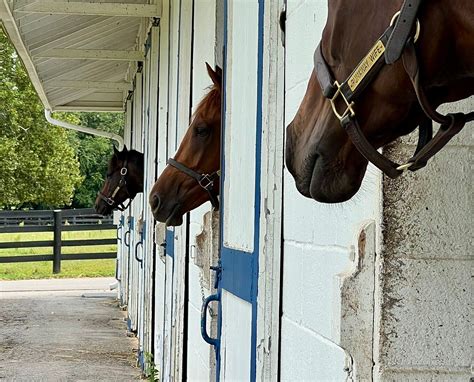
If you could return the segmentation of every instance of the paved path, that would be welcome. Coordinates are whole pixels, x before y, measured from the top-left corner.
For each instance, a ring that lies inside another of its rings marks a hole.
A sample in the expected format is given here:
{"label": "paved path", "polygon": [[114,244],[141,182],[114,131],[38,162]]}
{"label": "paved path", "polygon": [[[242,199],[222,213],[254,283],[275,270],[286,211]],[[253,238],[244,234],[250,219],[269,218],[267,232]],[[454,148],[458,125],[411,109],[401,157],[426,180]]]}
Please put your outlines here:
{"label": "paved path", "polygon": [[140,377],[140,371],[135,367],[136,339],[127,337],[125,314],[117,307],[116,293],[108,288],[114,282],[114,278],[99,278],[97,279],[76,279],[5,281],[0,281],[0,381],[7,381],[137,381]]}

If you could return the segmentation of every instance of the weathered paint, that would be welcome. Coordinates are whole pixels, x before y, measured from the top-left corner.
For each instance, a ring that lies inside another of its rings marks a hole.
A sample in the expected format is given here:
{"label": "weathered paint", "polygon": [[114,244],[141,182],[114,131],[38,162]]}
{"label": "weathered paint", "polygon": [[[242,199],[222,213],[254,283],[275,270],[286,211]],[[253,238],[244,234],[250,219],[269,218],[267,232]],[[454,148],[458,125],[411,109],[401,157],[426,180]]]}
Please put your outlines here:
{"label": "weathered paint", "polygon": [[[472,302],[472,291],[473,247],[472,232],[474,209],[472,194],[473,174],[472,167],[474,139],[469,125],[420,171],[407,174],[396,181],[385,179],[384,184],[384,243],[382,261],[379,275],[380,287],[378,291],[378,339],[376,343],[378,357],[374,377],[381,380],[398,379],[412,380],[467,381],[472,375],[472,336],[468,335],[472,331],[470,306]],[[416,135],[412,134],[391,146],[386,152],[396,159],[410,157],[416,145]],[[442,112],[472,111],[474,107],[474,96],[464,101],[441,107]]]}

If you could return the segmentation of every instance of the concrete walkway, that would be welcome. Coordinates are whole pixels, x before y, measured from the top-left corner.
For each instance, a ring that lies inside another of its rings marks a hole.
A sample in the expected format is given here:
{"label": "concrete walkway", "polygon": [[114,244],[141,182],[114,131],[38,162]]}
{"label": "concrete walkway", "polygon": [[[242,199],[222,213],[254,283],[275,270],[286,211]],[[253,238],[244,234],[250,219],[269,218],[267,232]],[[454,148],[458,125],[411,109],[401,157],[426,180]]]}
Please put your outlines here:
{"label": "concrete walkway", "polygon": [[96,279],[68,279],[48,280],[0,281],[0,381],[132,381],[140,379],[140,371],[135,367],[136,339],[127,337],[125,314],[118,307],[115,291],[110,291],[109,286],[114,282],[114,278],[100,278]]}

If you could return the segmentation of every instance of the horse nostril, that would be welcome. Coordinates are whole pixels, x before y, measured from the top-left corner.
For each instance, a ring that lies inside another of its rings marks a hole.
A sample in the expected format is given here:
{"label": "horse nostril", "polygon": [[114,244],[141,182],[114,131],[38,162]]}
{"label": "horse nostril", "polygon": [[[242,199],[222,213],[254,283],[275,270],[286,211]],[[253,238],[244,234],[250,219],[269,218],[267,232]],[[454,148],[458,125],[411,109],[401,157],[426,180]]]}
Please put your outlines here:
{"label": "horse nostril", "polygon": [[158,194],[156,193],[152,195],[151,200],[151,204],[152,210],[157,211],[159,210],[161,204],[161,200]]}

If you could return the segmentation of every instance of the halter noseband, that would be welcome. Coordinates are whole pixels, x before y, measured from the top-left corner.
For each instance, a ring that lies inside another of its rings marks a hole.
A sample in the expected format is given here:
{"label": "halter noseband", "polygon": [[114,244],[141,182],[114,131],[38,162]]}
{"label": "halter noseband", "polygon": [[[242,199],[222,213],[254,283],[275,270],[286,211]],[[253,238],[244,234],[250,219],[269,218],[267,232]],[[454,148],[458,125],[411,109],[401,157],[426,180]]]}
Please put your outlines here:
{"label": "halter noseband", "polygon": [[189,176],[196,180],[201,187],[208,193],[210,201],[212,205],[215,210],[219,209],[219,203],[218,196],[214,189],[214,185],[215,181],[220,175],[220,170],[216,171],[210,174],[202,174],[195,171],[180,163],[174,159],[168,158],[167,164],[172,166]]}
{"label": "halter noseband", "polygon": [[[127,159],[120,171],[121,178],[117,186],[114,190],[110,196],[106,196],[99,191],[98,196],[111,207],[115,206],[118,210],[123,211],[128,208],[133,198],[131,198],[130,194],[127,187],[126,177],[128,173],[127,164]],[[122,201],[122,203],[116,203],[115,197],[123,186],[127,194],[127,198],[129,201],[127,205],[124,205]]]}
{"label": "halter noseband", "polygon": [[[420,33],[420,23],[416,18],[417,12],[422,0],[405,0],[400,11],[395,14],[389,26],[346,80],[341,84],[334,79],[330,69],[323,56],[321,43],[317,46],[314,56],[314,63],[316,74],[324,96],[329,99],[334,113],[354,145],[363,156],[390,177],[395,178],[408,169],[415,171],[425,166],[428,160],[446,145],[452,137],[462,130],[466,122],[474,120],[474,111],[467,114],[459,113],[443,115],[432,108],[424,91],[420,84],[419,73],[419,66],[415,48],[415,43]],[[407,163],[400,165],[390,160],[378,152],[376,148],[368,141],[358,123],[354,109],[354,101],[374,78],[385,64],[392,64],[397,60],[402,57],[404,67],[412,83],[419,103],[425,115],[419,126],[419,133],[418,144],[414,155]],[[344,101],[345,109],[342,113],[337,110],[336,102],[339,97]],[[441,125],[436,135],[432,137],[432,124],[433,120]],[[415,36],[411,36],[416,22]]]}

